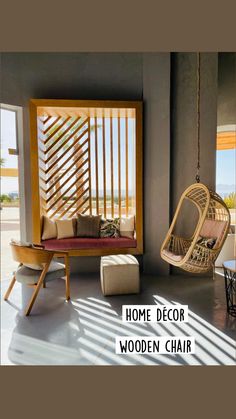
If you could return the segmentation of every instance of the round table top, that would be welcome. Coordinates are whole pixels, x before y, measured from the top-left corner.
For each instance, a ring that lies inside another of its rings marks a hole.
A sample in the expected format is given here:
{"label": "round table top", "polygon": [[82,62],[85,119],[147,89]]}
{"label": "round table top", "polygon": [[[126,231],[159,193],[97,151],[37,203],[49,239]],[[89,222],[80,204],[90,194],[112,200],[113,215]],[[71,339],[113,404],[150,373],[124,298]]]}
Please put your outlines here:
{"label": "round table top", "polygon": [[236,272],[236,259],[232,260],[229,260],[224,262],[223,265],[225,268],[233,272]]}

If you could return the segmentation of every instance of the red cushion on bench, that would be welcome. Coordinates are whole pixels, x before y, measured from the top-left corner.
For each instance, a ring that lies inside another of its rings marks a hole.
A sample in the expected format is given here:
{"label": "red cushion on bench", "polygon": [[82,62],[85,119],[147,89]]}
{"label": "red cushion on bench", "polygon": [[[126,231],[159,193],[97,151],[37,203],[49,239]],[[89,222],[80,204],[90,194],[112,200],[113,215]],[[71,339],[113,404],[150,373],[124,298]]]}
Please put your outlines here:
{"label": "red cushion on bench", "polygon": [[133,248],[137,247],[137,243],[136,239],[132,239],[124,237],[114,238],[82,238],[74,237],[76,238],[53,239],[45,240],[41,243],[45,248],[47,250],[71,250],[84,249],[105,248]]}

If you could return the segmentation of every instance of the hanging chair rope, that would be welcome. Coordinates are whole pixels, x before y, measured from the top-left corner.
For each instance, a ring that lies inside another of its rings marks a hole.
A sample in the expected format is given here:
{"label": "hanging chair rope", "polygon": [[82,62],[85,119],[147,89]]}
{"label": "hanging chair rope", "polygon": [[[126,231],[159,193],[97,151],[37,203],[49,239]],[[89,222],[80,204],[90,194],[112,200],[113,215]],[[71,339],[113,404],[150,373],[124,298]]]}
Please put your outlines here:
{"label": "hanging chair rope", "polygon": [[[181,197],[175,213],[173,220],[161,247],[161,256],[163,260],[186,271],[194,273],[201,273],[208,272],[213,266],[221,250],[228,233],[230,222],[230,214],[226,205],[220,196],[216,193],[212,191],[205,185],[200,182],[200,89],[201,85],[200,72],[201,63],[200,62],[200,53],[197,53],[197,99],[196,103],[197,107],[197,153],[196,182],[185,190]],[[174,232],[178,223],[178,219],[182,206],[186,199],[197,207],[199,212],[199,219],[192,237],[188,238],[185,236],[177,236]],[[208,247],[205,241],[211,238],[215,241],[213,247]]]}
{"label": "hanging chair rope", "polygon": [[197,53],[197,165],[196,176],[195,178],[197,183],[201,182],[200,181],[200,90],[201,86],[200,71],[200,53]]}

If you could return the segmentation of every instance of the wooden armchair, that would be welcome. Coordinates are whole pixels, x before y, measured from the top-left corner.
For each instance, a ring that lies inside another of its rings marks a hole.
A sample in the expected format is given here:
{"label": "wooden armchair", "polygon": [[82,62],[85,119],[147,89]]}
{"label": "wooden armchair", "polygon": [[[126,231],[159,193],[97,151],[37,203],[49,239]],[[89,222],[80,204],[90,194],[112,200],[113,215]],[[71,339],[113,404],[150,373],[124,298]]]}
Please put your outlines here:
{"label": "wooden armchair", "polygon": [[[60,278],[64,276],[66,277],[66,300],[70,300],[70,290],[69,267],[69,259],[68,252],[62,251],[57,252],[45,250],[41,248],[34,248],[21,246],[10,244],[12,252],[13,259],[20,263],[20,264],[15,273],[3,300],[7,300],[16,281],[26,284],[26,285],[36,287],[25,313],[27,317],[30,313],[41,287],[42,286],[46,287],[46,282],[51,280]],[[64,258],[64,264],[53,261],[52,265],[51,263],[54,256]],[[33,266],[38,264],[38,269],[33,269],[25,265]]]}

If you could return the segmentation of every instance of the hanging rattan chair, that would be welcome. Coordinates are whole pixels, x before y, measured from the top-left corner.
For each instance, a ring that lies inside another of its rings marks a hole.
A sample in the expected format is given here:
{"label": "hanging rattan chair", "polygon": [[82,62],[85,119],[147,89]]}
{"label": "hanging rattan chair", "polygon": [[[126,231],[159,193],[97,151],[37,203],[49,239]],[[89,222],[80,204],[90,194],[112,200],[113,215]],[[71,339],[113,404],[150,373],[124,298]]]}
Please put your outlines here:
{"label": "hanging rattan chair", "polygon": [[[161,257],[168,263],[193,273],[203,273],[208,271],[212,268],[217,257],[225,241],[230,225],[230,214],[226,205],[219,195],[208,189],[203,183],[195,183],[187,188],[182,195],[178,205],[171,225],[161,248]],[[174,229],[176,225],[181,208],[185,200],[191,201],[197,207],[199,214],[198,222],[193,235],[189,238],[179,237],[173,234]],[[209,248],[206,244],[202,244],[203,238],[214,239],[214,244],[213,248]]]}
{"label": "hanging rattan chair", "polygon": [[[193,273],[203,273],[208,271],[212,268],[217,257],[220,252],[226,238],[230,224],[230,214],[228,209],[221,197],[206,186],[200,182],[200,95],[201,91],[200,87],[200,53],[197,53],[197,147],[197,162],[196,183],[188,187],[184,192],[181,197],[178,205],[173,220],[166,237],[162,245],[160,254],[163,259],[170,264],[178,267]],[[174,234],[174,230],[183,204],[186,200],[191,202],[198,208],[199,217],[197,225],[191,238],[180,237]]]}

